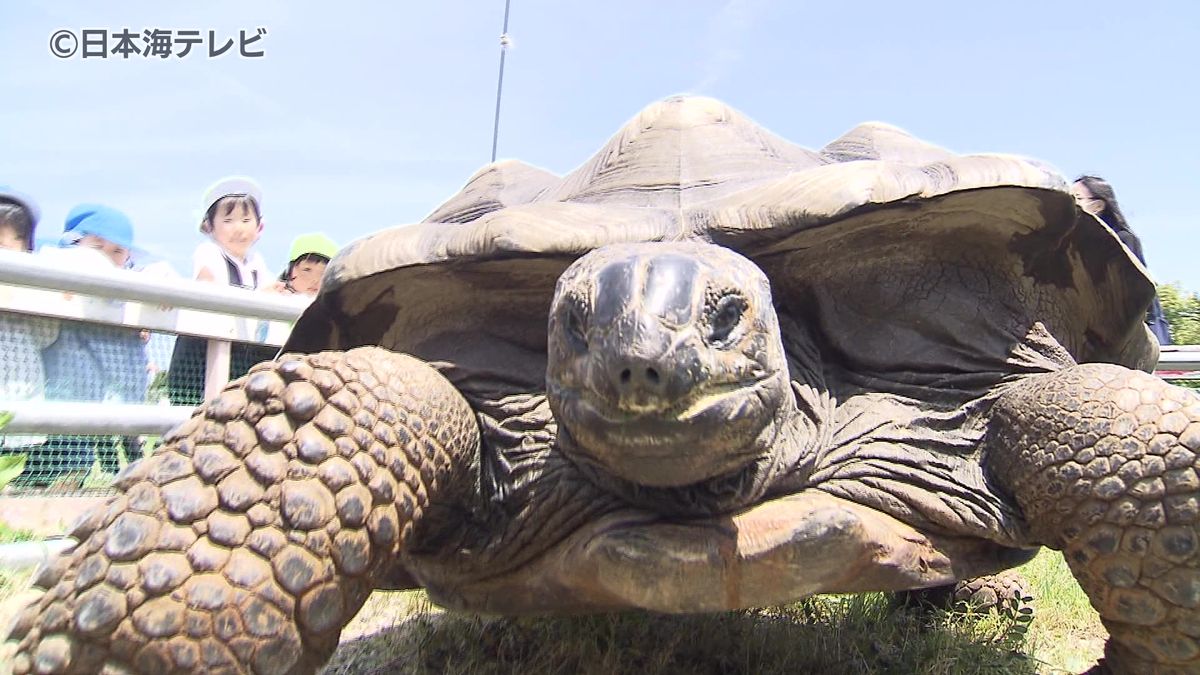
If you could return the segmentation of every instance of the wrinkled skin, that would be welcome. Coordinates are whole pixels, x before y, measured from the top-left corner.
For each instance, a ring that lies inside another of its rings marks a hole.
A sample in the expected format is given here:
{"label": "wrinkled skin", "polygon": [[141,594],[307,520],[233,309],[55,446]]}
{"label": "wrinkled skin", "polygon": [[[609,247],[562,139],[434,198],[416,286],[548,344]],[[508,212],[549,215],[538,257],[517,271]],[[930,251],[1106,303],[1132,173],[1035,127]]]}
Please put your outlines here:
{"label": "wrinkled skin", "polygon": [[[637,246],[615,246],[582,260],[562,277],[551,312],[547,385],[551,408],[565,433],[571,437],[569,456],[625,481],[648,487],[681,487],[739,472],[757,460],[795,464],[798,448],[793,441],[777,448],[775,441],[796,416],[792,405],[787,365],[765,274],[733,252],[701,244],[680,245],[669,251]],[[760,497],[761,491],[744,495],[737,507]]]}
{"label": "wrinkled skin", "polygon": [[[374,587],[424,586],[439,603],[466,610],[514,613],[605,611],[637,607],[669,612],[707,611],[781,603],[813,593],[921,588],[992,573],[1027,559],[1029,546],[1060,548],[1111,632],[1107,664],[1121,672],[1196,672],[1200,664],[1196,451],[1200,451],[1200,398],[1143,373],[1112,365],[1084,364],[1012,379],[990,399],[975,451],[961,462],[982,462],[982,484],[969,487],[1004,505],[1002,529],[955,523],[973,508],[951,491],[936,494],[946,508],[920,515],[886,498],[859,504],[827,477],[842,420],[836,399],[819,395],[819,352],[797,348],[804,327],[780,326],[765,275],[747,260],[715,245],[658,243],[603,247],[579,260],[560,279],[549,319],[546,392],[492,401],[416,359],[377,348],[280,357],[233,384],[172,434],[157,454],[128,468],[116,482],[121,493],[75,528],[80,544],[39,575],[35,584],[46,592],[16,621],[8,644],[15,673],[176,672],[312,672],[331,655],[340,631]],[[927,469],[917,462],[901,471],[880,460],[875,481],[905,481]]]}

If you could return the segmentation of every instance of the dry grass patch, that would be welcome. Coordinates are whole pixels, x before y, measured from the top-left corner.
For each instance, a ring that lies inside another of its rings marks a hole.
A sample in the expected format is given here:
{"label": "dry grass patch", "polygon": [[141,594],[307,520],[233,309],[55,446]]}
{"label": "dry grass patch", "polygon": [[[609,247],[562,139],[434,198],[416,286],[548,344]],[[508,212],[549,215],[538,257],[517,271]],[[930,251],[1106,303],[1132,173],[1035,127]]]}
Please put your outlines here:
{"label": "dry grass patch", "polygon": [[695,616],[673,616],[638,613],[579,617],[502,619],[450,614],[432,607],[422,592],[375,593],[349,627],[325,675],[381,675],[385,673],[597,673],[634,672],[652,674],[695,673],[920,673],[937,674],[1082,672],[1102,654],[1105,631],[1057,552],[1044,551],[1023,569],[1035,598],[1035,619],[1025,632],[1016,620],[993,612],[984,614],[899,607],[887,595],[817,596],[785,607]]}
{"label": "dry grass patch", "polygon": [[[814,597],[786,607],[696,616],[671,616],[637,612],[587,617],[495,619],[418,610],[423,601],[408,599],[408,615],[395,617],[393,626],[373,635],[359,635],[345,640],[324,675],[403,673],[701,673],[1036,673],[1038,665],[1019,649],[1024,637],[1013,633],[1013,622],[993,614],[966,620],[947,612],[929,614],[896,606],[883,594]],[[404,594],[378,594],[373,603],[405,602]],[[379,603],[367,608],[368,622],[379,626]]]}

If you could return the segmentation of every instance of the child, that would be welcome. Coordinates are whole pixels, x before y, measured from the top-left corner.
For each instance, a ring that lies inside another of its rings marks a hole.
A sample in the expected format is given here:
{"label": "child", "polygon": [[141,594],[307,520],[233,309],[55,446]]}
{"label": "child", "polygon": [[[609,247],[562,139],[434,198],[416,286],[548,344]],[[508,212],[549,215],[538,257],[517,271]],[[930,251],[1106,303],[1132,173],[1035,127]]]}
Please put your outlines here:
{"label": "child", "polygon": [[[199,230],[210,238],[196,247],[193,257],[194,279],[256,290],[273,290],[271,282],[273,276],[261,255],[252,249],[261,234],[263,223],[261,212],[262,194],[257,182],[245,177],[235,176],[220,180],[206,191],[203,203],[204,214]],[[203,399],[207,339],[181,336],[176,342],[167,379],[170,400],[177,405],[198,405]],[[231,349],[229,378],[243,376],[253,364],[273,358],[277,350],[268,346],[234,343]]]}
{"label": "child", "polygon": [[34,234],[39,215],[39,210],[31,199],[5,186],[0,186],[0,249],[28,252],[33,250]]}
{"label": "child", "polygon": [[[148,362],[142,331],[136,328],[69,321],[63,321],[59,330],[58,338],[42,351],[46,375],[46,398],[53,400],[141,403],[145,401]],[[133,228],[128,216],[117,210],[103,205],[88,204],[78,206],[69,212],[59,250],[53,253],[60,263],[74,268],[127,269],[132,268]],[[49,471],[54,474],[88,472],[97,457],[104,472],[114,473],[119,470],[118,441],[113,437],[53,436],[47,444]],[[141,457],[140,444],[131,438],[124,441],[126,460],[133,461]]]}
{"label": "child", "polygon": [[[18,401],[40,400],[44,398],[45,377],[41,350],[54,341],[58,330],[58,323],[52,319],[0,311],[0,351],[4,356],[0,362],[0,399]],[[31,252],[39,213],[35,203],[28,197],[4,187],[0,187],[0,249],[26,253]],[[46,441],[45,436],[15,435],[0,436],[0,454],[26,454],[26,468],[17,483],[30,484],[38,481],[45,482],[32,464],[45,455],[41,445]]]}
{"label": "child", "polygon": [[262,232],[263,222],[260,211],[262,199],[260,187],[251,178],[231,177],[222,180],[210,187],[204,198],[205,213],[199,229],[211,239],[198,245],[193,255],[194,277],[199,280],[253,289],[263,288],[272,276],[261,254],[252,250]]}
{"label": "child", "polygon": [[298,236],[294,239],[290,248],[287,268],[280,278],[286,292],[315,296],[320,288],[323,275],[328,263],[336,253],[338,248],[335,242],[324,233],[311,233]]}

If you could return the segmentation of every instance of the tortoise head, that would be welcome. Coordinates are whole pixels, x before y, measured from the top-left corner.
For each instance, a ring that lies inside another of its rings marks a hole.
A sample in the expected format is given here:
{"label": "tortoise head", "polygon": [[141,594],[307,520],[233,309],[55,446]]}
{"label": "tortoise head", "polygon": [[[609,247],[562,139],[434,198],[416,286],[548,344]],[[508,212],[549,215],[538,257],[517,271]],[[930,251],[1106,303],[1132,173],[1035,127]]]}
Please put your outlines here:
{"label": "tortoise head", "polygon": [[769,452],[783,414],[792,401],[786,360],[766,275],[750,261],[722,246],[693,242],[610,245],[583,256],[564,272],[557,284],[549,319],[547,389],[565,452],[635,484],[658,487],[683,486],[734,473]]}

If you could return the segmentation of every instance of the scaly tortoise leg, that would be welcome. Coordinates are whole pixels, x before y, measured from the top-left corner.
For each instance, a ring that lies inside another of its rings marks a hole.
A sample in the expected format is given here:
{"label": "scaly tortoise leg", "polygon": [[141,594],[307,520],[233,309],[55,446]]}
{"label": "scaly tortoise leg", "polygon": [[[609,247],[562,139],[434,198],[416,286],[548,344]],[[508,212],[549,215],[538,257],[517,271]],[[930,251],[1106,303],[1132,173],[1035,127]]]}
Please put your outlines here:
{"label": "scaly tortoise leg", "polygon": [[1015,496],[1038,543],[1063,551],[1070,567],[1110,632],[1104,665],[1118,672],[1141,673],[1200,672],[1200,480],[1197,455],[1200,450],[1200,396],[1144,373],[1109,364],[1085,364],[1018,382],[997,401],[985,448],[987,465],[995,479]]}
{"label": "scaly tortoise leg", "polygon": [[15,621],[8,656],[16,673],[311,673],[330,657],[342,629],[397,558],[416,519],[431,500],[471,484],[459,474],[470,471],[480,441],[475,419],[464,398],[431,367],[415,359],[376,348],[360,348],[348,352],[286,357],[256,366],[167,437],[167,443],[154,455],[127,468],[117,481],[119,494],[76,526],[77,547],[41,573],[35,584],[48,590]]}
{"label": "scaly tortoise leg", "polygon": [[1033,599],[1029,594],[1027,580],[1018,571],[1010,569],[997,574],[963,580],[953,584],[900,592],[896,594],[896,602],[903,606],[932,607],[948,610],[964,608],[974,612],[985,612],[993,610],[1003,616],[1014,618],[1026,611],[1034,611]]}

